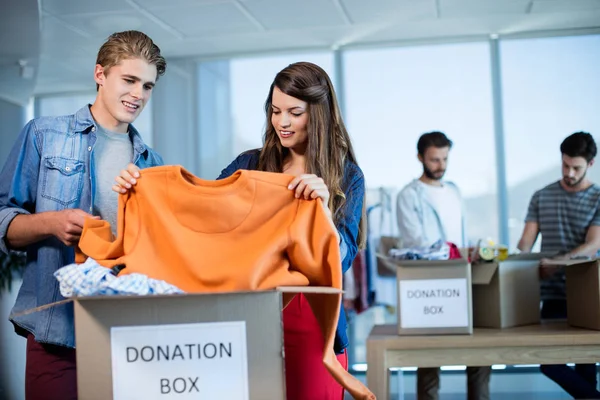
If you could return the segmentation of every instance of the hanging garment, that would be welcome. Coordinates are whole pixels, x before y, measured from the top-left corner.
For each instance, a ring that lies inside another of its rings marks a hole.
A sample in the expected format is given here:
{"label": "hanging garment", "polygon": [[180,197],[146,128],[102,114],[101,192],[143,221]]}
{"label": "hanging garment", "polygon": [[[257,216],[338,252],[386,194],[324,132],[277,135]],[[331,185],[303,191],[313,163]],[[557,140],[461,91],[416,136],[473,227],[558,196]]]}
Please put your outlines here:
{"label": "hanging garment", "polygon": [[[93,258],[106,268],[121,264],[127,266],[118,275],[141,273],[153,279],[163,280],[187,292],[218,292],[273,289],[280,286],[323,286],[342,289],[341,260],[336,232],[320,199],[309,201],[295,198],[294,193],[287,188],[294,176],[265,172],[240,170],[226,179],[213,181],[199,179],[180,166],[165,166],[145,169],[136,186],[119,198],[117,237],[113,237],[110,226],[106,221],[86,219],[79,245],[78,261],[83,261],[85,255]],[[335,330],[340,311],[341,295],[305,294],[323,332],[325,340],[323,362],[334,378],[356,399],[375,399],[374,395],[357,379],[348,373],[340,364],[333,351]]]}
{"label": "hanging garment", "polygon": [[390,249],[388,255],[391,258],[402,260],[447,260],[450,258],[451,250],[451,246],[447,243],[441,240],[439,240],[429,247],[419,247],[399,249]]}
{"label": "hanging garment", "polygon": [[[365,250],[360,250],[354,260],[351,269],[347,272],[352,273],[353,279],[348,283],[353,285],[351,298],[345,299],[344,303],[347,310],[351,310],[359,314],[363,312],[369,308],[368,293],[368,286],[366,252]],[[345,293],[349,292],[347,288],[345,288]]]}

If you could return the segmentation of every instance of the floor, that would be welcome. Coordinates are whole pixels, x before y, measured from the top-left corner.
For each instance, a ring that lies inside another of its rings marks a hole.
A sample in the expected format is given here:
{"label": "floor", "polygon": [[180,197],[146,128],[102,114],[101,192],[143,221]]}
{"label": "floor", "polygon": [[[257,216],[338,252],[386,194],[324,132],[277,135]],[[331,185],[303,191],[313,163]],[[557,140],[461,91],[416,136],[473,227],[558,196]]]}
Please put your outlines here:
{"label": "floor", "polygon": [[[572,398],[563,392],[561,388],[541,374],[535,367],[516,368],[507,366],[505,370],[493,370],[490,384],[491,400],[567,400]],[[442,371],[441,379],[440,400],[466,400],[466,382],[465,373],[458,371]],[[414,371],[402,372],[402,380],[398,372],[393,373],[391,383],[391,400],[411,400],[416,399],[415,389],[416,385],[416,376]],[[361,381],[366,382],[366,376],[364,372],[354,373]],[[346,395],[345,400],[351,400],[350,396]]]}

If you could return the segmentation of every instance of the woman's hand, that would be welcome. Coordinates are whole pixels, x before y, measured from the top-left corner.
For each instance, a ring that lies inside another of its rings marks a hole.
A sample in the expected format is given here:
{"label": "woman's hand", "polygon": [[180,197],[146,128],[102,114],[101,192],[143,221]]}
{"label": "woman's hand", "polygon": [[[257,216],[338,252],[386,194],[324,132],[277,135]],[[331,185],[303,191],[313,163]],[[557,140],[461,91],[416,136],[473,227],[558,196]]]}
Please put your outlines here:
{"label": "woman's hand", "polygon": [[322,178],[318,177],[313,174],[304,174],[294,178],[287,188],[295,191],[295,198],[303,198],[307,200],[312,199],[321,198],[325,206],[328,207],[330,195],[329,190]]}
{"label": "woman's hand", "polygon": [[288,186],[289,189],[295,192],[295,198],[303,198],[306,200],[321,198],[326,214],[335,232],[339,242],[341,241],[340,236],[336,226],[335,226],[329,205],[330,193],[328,188],[323,179],[313,174],[303,174],[293,179]]}
{"label": "woman's hand", "polygon": [[119,176],[115,178],[116,184],[112,186],[112,190],[116,192],[124,194],[136,184],[137,180],[140,176],[140,170],[135,164],[131,163],[127,167],[127,168],[122,170]]}

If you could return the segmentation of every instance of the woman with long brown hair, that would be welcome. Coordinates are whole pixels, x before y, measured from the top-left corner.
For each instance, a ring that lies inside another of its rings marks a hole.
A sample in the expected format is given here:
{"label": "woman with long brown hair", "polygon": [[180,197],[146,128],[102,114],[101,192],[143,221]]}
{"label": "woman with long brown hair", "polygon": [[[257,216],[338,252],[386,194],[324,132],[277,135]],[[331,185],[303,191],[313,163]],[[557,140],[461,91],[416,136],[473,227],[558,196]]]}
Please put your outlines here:
{"label": "woman with long brown hair", "polygon": [[[365,186],[363,174],[357,163],[348,133],[343,122],[332,83],[326,72],[316,64],[300,62],[288,66],[277,74],[272,84],[265,104],[266,124],[263,148],[243,152],[220,174],[219,179],[226,178],[239,169],[284,173],[295,176],[289,186],[297,198],[314,199],[320,198],[327,207],[328,216],[338,235],[343,273],[350,268],[359,248],[363,246],[366,240],[364,199],[365,195]],[[324,339],[317,321],[305,297],[298,294],[283,311],[286,385],[287,400],[343,400],[343,386],[336,382],[323,363]],[[344,369],[348,369],[346,321],[345,313],[341,307],[334,345],[334,350],[338,360]],[[135,183],[134,177],[139,177],[139,171],[130,169],[119,176],[114,190],[124,192]],[[346,387],[356,388],[354,395],[366,398],[374,398],[357,380],[358,387],[345,379]]]}
{"label": "woman with long brown hair", "polygon": [[[239,169],[247,169],[286,173],[296,176],[288,188],[294,191],[297,198],[313,199],[320,198],[327,207],[331,221],[339,235],[343,273],[349,269],[360,247],[364,245],[366,239],[364,202],[365,186],[363,174],[357,163],[349,136],[342,119],[333,85],[326,72],[316,64],[300,62],[288,66],[277,74],[271,86],[265,104],[266,130],[262,149],[251,150],[241,154],[222,172],[219,178],[225,178]],[[298,296],[283,310],[287,399],[343,400],[343,389],[327,371],[322,362],[323,338],[316,320],[306,300],[302,295]],[[341,307],[334,349],[343,368],[348,368],[346,322],[345,314]]]}

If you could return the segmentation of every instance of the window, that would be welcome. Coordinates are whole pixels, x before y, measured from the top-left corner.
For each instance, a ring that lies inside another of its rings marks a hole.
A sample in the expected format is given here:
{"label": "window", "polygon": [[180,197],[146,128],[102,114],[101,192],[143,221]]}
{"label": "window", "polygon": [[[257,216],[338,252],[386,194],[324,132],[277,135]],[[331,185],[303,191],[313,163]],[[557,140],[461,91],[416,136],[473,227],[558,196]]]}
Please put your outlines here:
{"label": "window", "polygon": [[416,144],[421,133],[436,130],[444,132],[454,143],[449,162],[446,178],[455,182],[460,189],[466,204],[467,233],[471,241],[483,238],[497,238],[498,231],[496,189],[496,170],[489,53],[488,43],[462,44],[351,51],[344,54],[346,102],[346,120],[360,165],[364,172],[369,190],[381,187],[400,189],[423,172],[417,157]]}
{"label": "window", "polygon": [[81,108],[85,104],[93,104],[96,94],[92,92],[88,94],[70,95],[42,96],[36,99],[36,117],[45,116],[56,116],[72,114]]}
{"label": "window", "polygon": [[[529,202],[534,192],[561,178],[561,167],[560,144],[568,135],[577,131],[591,132],[597,140],[600,129],[600,77],[597,67],[600,63],[600,35],[501,41],[501,69],[502,73],[508,201],[510,245],[514,249],[521,235]],[[600,170],[595,165],[589,172],[594,183],[600,183]]]}

